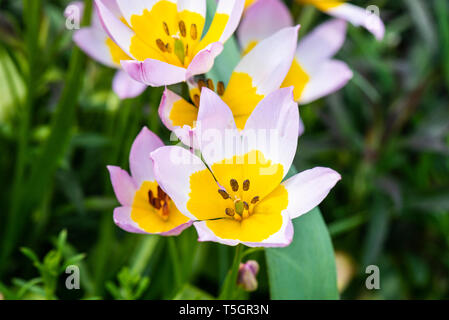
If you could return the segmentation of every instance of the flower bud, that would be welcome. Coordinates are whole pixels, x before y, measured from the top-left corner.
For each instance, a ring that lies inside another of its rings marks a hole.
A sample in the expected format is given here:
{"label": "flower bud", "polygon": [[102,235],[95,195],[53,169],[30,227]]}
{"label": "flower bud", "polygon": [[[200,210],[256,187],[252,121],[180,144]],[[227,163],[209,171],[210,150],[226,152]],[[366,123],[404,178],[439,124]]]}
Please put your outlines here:
{"label": "flower bud", "polygon": [[238,279],[237,281],[238,285],[242,286],[245,291],[251,292],[256,290],[258,286],[257,278],[256,277],[258,273],[259,269],[259,264],[256,262],[258,261],[250,260],[245,263],[246,264],[241,263],[239,267]]}

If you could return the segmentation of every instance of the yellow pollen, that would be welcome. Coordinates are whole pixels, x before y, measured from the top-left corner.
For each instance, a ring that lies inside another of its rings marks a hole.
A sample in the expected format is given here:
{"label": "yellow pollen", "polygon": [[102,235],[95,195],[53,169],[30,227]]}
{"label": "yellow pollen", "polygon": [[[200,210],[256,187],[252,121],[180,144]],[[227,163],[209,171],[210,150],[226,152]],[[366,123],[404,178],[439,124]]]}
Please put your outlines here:
{"label": "yellow pollen", "polygon": [[167,52],[166,47],[164,43],[161,39],[157,39],[156,42],[156,44],[158,47],[162,52],[166,52],[166,50]]}
{"label": "yellow pollen", "polygon": [[179,29],[182,36],[182,37],[186,37],[187,33],[186,31],[186,27],[184,21],[181,20],[179,23]]}
{"label": "yellow pollen", "polygon": [[250,186],[250,182],[248,179],[244,181],[243,184],[243,189],[244,191],[248,191]]}
{"label": "yellow pollen", "polygon": [[163,22],[163,28],[166,34],[169,36],[170,34],[168,26],[166,22]]}
{"label": "yellow pollen", "polygon": [[220,80],[217,84],[217,93],[221,96],[223,95],[225,90],[224,83],[221,81]]}
{"label": "yellow pollen", "polygon": [[259,196],[255,196],[251,201],[251,204],[256,204],[259,200],[260,199]]}
{"label": "yellow pollen", "polygon": [[219,189],[218,192],[223,198],[225,200],[230,198],[229,194],[224,190]]}
{"label": "yellow pollen", "polygon": [[197,28],[196,24],[192,24],[190,30],[190,35],[193,40],[196,40],[197,38]]}
{"label": "yellow pollen", "polygon": [[239,188],[239,185],[237,181],[238,180],[232,179],[231,178],[230,183],[231,187],[234,192],[237,192]]}
{"label": "yellow pollen", "polygon": [[225,212],[226,214],[227,215],[232,217],[236,214],[235,213],[234,209],[230,208],[226,208]]}

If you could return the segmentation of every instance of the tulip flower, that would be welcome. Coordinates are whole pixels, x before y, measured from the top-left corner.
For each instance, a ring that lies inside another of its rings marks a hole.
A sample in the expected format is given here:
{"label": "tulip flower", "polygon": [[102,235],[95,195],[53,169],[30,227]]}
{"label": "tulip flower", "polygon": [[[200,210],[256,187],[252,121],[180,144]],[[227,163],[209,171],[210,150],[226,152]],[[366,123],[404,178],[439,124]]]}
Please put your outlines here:
{"label": "tulip flower", "polygon": [[191,225],[190,219],[181,213],[170,198],[164,191],[156,181],[153,169],[153,164],[150,158],[150,153],[165,145],[156,135],[144,127],[135,140],[132,146],[129,160],[131,172],[131,177],[127,172],[116,166],[108,166],[111,180],[116,197],[122,206],[115,208],[113,217],[116,224],[121,228],[126,231],[134,233],[157,234],[165,236],[178,235],[185,229]]}
{"label": "tulip flower", "polygon": [[[132,79],[121,67],[120,60],[129,58],[111,39],[104,30],[99,19],[97,10],[94,9],[91,26],[74,31],[73,39],[77,46],[93,59],[104,65],[118,70],[113,80],[112,86],[114,91],[121,99],[132,98],[138,96],[145,90],[147,86]],[[72,14],[74,14],[73,9],[77,7],[76,11],[82,15],[84,8],[84,4],[78,1],[70,4],[65,11],[65,16],[68,17]],[[115,1],[116,0],[104,2],[109,6],[113,6]]]}
{"label": "tulip flower", "polygon": [[200,90],[205,87],[217,91],[223,101],[228,105],[232,112],[238,129],[243,129],[250,115],[258,103],[267,95],[280,87],[289,70],[292,63],[297,42],[298,26],[283,29],[262,41],[249,53],[243,57],[233,71],[226,87],[223,82],[219,82],[215,85],[211,79],[202,79],[196,82],[189,81],[191,103],[166,88],[162,98],[159,109],[160,118],[168,129],[175,132],[180,139],[186,144],[192,146],[187,140],[191,139],[194,134],[196,121],[201,110],[200,103]]}
{"label": "tulip flower", "polygon": [[[306,104],[330,94],[342,88],[353,76],[352,72],[346,64],[332,58],[338,51],[344,43],[346,35],[346,23],[342,20],[332,20],[319,26],[299,41],[295,56],[288,73],[283,81],[281,87],[294,86],[294,99],[301,104]],[[260,0],[249,8],[241,23],[238,33],[240,44],[244,51],[251,53],[255,45],[279,30],[292,25],[292,19],[288,9],[280,0]]]}
{"label": "tulip flower", "polygon": [[[293,88],[285,88],[277,90],[265,97],[256,107],[246,122],[243,130],[238,130],[231,110],[216,93],[206,87],[202,89],[200,110],[205,116],[199,120],[207,129],[202,136],[201,154],[203,161],[193,153],[179,146],[168,146],[160,148],[150,154],[154,164],[154,170],[157,180],[174,202],[181,212],[192,219],[199,236],[199,241],[212,241],[234,246],[240,243],[254,247],[277,247],[286,246],[291,243],[294,230],[291,220],[310,211],[322,201],[340,178],[339,174],[331,169],[319,167],[302,172],[282,182],[290,168],[296,152],[299,126],[299,113],[297,104],[293,101]],[[256,134],[260,139],[250,138]]]}
{"label": "tulip flower", "polygon": [[379,16],[370,13],[365,9],[346,2],[346,0],[297,0],[297,2],[305,4],[310,4],[314,6],[318,9],[334,17],[346,20],[355,26],[363,26],[375,36],[377,40],[382,40],[385,32],[385,27]]}
{"label": "tulip flower", "polygon": [[95,2],[103,25],[112,39],[130,58],[122,59],[121,63],[126,72],[135,80],[150,86],[158,86],[169,85],[185,81],[195,75],[208,72],[212,67],[216,56],[220,54],[223,49],[223,45],[236,29],[240,20],[244,6],[244,0],[221,0],[218,4],[214,18],[207,33],[202,38],[206,12],[206,0],[169,0],[147,1],[116,0],[117,10],[112,10],[105,0],[96,0]]}

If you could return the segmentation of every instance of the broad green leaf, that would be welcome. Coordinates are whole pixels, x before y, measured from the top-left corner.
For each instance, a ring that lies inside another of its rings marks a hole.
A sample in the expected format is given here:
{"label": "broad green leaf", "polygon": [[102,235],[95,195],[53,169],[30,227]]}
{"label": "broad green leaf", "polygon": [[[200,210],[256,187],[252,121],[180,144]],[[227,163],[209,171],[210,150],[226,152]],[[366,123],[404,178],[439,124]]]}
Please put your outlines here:
{"label": "broad green leaf", "polygon": [[213,296],[208,293],[205,292],[194,286],[187,284],[182,288],[174,298],[173,300],[213,300],[214,298]]}
{"label": "broad green leaf", "polygon": [[322,217],[319,209],[315,207],[312,211],[293,220],[294,230],[294,237],[292,242],[288,247],[282,248],[272,248],[266,249],[267,264],[270,288],[270,295],[272,299],[289,299],[293,300],[300,299],[338,299],[336,269],[334,253],[332,243],[326,226]]}

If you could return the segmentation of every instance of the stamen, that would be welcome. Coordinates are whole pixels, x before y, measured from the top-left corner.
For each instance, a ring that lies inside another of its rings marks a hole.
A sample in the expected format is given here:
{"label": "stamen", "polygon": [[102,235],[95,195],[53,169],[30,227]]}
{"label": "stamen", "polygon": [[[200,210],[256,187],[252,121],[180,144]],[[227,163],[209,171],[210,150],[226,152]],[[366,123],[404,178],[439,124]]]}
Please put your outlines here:
{"label": "stamen", "polygon": [[249,206],[247,202],[243,201],[243,205],[245,210],[249,210]]}
{"label": "stamen", "polygon": [[158,189],[157,187],[158,193],[158,198],[162,199],[166,199],[167,195],[161,188],[158,184]]}
{"label": "stamen", "polygon": [[161,209],[162,205],[161,207],[161,200],[158,198],[154,198],[154,205],[153,205],[156,209],[160,210],[158,209]]}
{"label": "stamen", "polygon": [[229,194],[224,190],[220,189],[219,188],[218,192],[223,198],[225,200],[230,198]]}
{"label": "stamen", "polygon": [[169,53],[173,52],[172,51],[172,50],[171,46],[168,42],[165,46],[166,51]]}
{"label": "stamen", "polygon": [[225,90],[224,83],[221,81],[220,80],[217,84],[217,93],[221,96],[223,95]]}
{"label": "stamen", "polygon": [[185,56],[188,56],[188,52],[189,48],[188,44],[186,44],[185,52]]}
{"label": "stamen", "polygon": [[234,205],[235,205],[235,210],[237,214],[242,215],[242,214],[244,210],[244,204],[241,200],[237,200],[239,201],[236,201]]}
{"label": "stamen", "polygon": [[161,39],[157,39],[156,42],[156,43],[158,47],[162,52],[166,52],[167,51],[166,47],[164,43]]}
{"label": "stamen", "polygon": [[207,82],[207,86],[210,90],[215,91],[215,89],[214,84],[212,79],[208,79]]}
{"label": "stamen", "polygon": [[148,196],[149,202],[151,205],[152,203],[153,197],[154,199],[153,193],[150,189],[148,192]]}
{"label": "stamen", "polygon": [[190,30],[190,35],[193,40],[196,40],[197,38],[197,28],[196,24],[192,24]]}
{"label": "stamen", "polygon": [[259,196],[255,196],[251,201],[252,204],[256,204],[260,199],[260,197]]}
{"label": "stamen", "polygon": [[193,102],[196,107],[199,108],[200,102],[200,96],[197,94],[196,93],[193,97]]}
{"label": "stamen", "polygon": [[169,208],[168,203],[164,203],[163,207],[162,208],[162,214],[165,219],[167,219],[169,215]]}
{"label": "stamen", "polygon": [[243,184],[243,189],[244,191],[248,191],[250,186],[250,182],[248,179],[244,181]]}
{"label": "stamen", "polygon": [[231,187],[234,192],[238,191],[239,187],[238,183],[235,179],[231,179],[230,182]]}
{"label": "stamen", "polygon": [[199,80],[198,81],[198,87],[201,93],[202,88],[207,86],[205,80],[201,79]]}
{"label": "stamen", "polygon": [[186,37],[187,32],[186,31],[186,27],[184,21],[181,20],[179,23],[179,29],[182,36],[182,37]]}
{"label": "stamen", "polygon": [[231,216],[231,217],[235,215],[235,213],[234,209],[230,208],[226,208],[225,213],[227,214],[225,215]]}
{"label": "stamen", "polygon": [[170,34],[168,26],[166,22],[163,22],[163,28],[166,34],[169,36]]}

